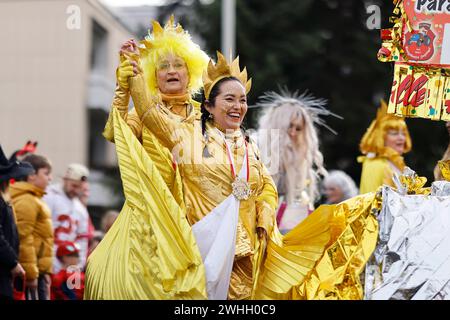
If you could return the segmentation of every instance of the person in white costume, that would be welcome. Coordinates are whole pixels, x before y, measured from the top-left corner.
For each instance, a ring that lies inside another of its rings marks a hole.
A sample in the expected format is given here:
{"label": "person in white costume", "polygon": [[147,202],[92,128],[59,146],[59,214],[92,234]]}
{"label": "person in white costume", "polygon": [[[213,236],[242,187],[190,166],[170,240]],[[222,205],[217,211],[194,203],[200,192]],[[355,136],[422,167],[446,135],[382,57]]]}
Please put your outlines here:
{"label": "person in white costume", "polygon": [[326,101],[322,99],[317,99],[306,93],[300,95],[296,92],[290,93],[286,90],[282,90],[281,94],[270,92],[263,95],[255,107],[260,107],[264,110],[259,122],[258,133],[257,137],[262,159],[275,181],[280,199],[280,204],[277,215],[277,220],[280,231],[285,234],[310,214],[314,209],[314,203],[320,196],[318,185],[321,176],[326,176],[327,172],[323,163],[323,156],[319,149],[319,140],[315,124],[324,126],[334,133],[319,116],[324,115],[331,115],[338,117],[325,108]]}

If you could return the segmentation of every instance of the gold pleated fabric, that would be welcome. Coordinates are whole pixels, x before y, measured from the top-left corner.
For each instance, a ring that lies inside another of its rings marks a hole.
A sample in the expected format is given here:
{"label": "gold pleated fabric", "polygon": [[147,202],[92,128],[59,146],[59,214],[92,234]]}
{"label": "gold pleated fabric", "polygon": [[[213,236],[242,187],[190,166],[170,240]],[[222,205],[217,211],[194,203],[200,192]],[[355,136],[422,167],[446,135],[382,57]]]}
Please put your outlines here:
{"label": "gold pleated fabric", "polygon": [[176,201],[183,210],[185,207],[183,197],[181,177],[178,169],[174,163],[172,155],[168,149],[162,146],[152,132],[145,127],[142,127],[142,144],[147,153],[153,161],[154,165],[168,187]]}
{"label": "gold pleated fabric", "polygon": [[374,213],[380,204],[374,193],[369,193],[348,200],[340,204],[331,206],[325,205],[318,208],[306,219],[282,238],[274,231],[268,245],[266,258],[259,271],[260,275],[253,298],[260,299],[341,299],[351,300],[363,298],[363,290],[360,280],[360,276],[377,243],[378,231],[378,224]]}
{"label": "gold pleated fabric", "polygon": [[85,299],[206,299],[205,270],[195,240],[183,211],[177,203],[149,156],[114,107],[113,111],[114,127],[114,137],[119,161],[119,165],[126,201],[117,220],[88,259],[86,275]]}

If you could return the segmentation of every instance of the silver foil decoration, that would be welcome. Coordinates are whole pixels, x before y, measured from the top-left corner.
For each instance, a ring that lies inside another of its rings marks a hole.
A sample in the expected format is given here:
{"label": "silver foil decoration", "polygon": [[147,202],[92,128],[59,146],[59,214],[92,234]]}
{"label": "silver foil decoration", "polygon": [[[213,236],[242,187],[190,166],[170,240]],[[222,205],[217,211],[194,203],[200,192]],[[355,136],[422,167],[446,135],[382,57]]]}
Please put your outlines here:
{"label": "silver foil decoration", "polygon": [[450,182],[444,181],[437,181],[433,183],[431,189],[431,194],[437,196],[446,196],[450,195]]}
{"label": "silver foil decoration", "polygon": [[433,182],[431,194],[427,196],[421,195],[403,195],[388,186],[383,187],[382,194],[383,198],[381,211],[378,216],[379,228],[379,240],[373,255],[366,266],[365,281],[365,299],[374,300],[450,300],[450,182]]}

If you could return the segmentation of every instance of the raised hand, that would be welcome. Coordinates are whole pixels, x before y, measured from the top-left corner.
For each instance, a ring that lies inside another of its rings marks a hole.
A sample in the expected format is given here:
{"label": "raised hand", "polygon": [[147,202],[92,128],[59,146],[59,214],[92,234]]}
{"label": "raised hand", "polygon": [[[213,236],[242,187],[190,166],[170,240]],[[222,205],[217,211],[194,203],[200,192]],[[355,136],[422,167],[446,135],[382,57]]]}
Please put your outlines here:
{"label": "raised hand", "polygon": [[129,88],[128,82],[128,78],[132,77],[143,72],[139,65],[139,49],[134,39],[130,39],[124,43],[121,47],[120,52],[120,64],[116,72],[117,81],[120,87],[127,89]]}

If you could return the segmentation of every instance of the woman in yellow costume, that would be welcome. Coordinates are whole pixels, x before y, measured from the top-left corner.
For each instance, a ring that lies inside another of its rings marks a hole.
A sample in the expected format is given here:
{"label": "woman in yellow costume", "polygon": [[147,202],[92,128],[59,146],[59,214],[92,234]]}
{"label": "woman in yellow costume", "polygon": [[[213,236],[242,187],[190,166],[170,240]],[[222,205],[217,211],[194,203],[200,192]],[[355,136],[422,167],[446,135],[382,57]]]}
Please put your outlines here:
{"label": "woman in yellow costume", "polygon": [[[140,44],[144,47],[139,49],[137,43],[132,39],[124,43],[120,52],[120,64],[116,72],[117,78],[117,85],[111,109],[117,109],[120,115],[125,121],[151,157],[169,188],[177,199],[177,202],[181,204],[180,183],[176,181],[176,166],[169,151],[159,144],[151,132],[144,127],[135,110],[128,111],[130,95],[128,79],[138,67],[134,60],[130,66],[129,61],[135,59],[137,51],[141,50],[139,68],[143,69],[146,85],[143,89],[164,107],[169,116],[176,121],[191,124],[200,117],[200,104],[192,99],[192,95],[198,91],[202,84],[202,72],[206,67],[209,59],[206,53],[201,50],[199,46],[192,41],[189,33],[182,28],[180,24],[175,24],[173,15],[163,28],[157,21],[152,21],[153,31]],[[114,124],[111,112],[103,133],[104,137],[114,143]]]}
{"label": "woman in yellow costume", "polygon": [[403,118],[393,115],[387,113],[387,107],[386,102],[382,101],[375,120],[373,120],[363,137],[360,144],[360,150],[365,156],[359,157],[357,162],[362,162],[362,169],[360,185],[360,193],[362,194],[375,191],[384,184],[395,186],[392,180],[394,173],[402,173],[405,166],[403,155],[411,150],[412,146],[410,135],[406,124]]}

